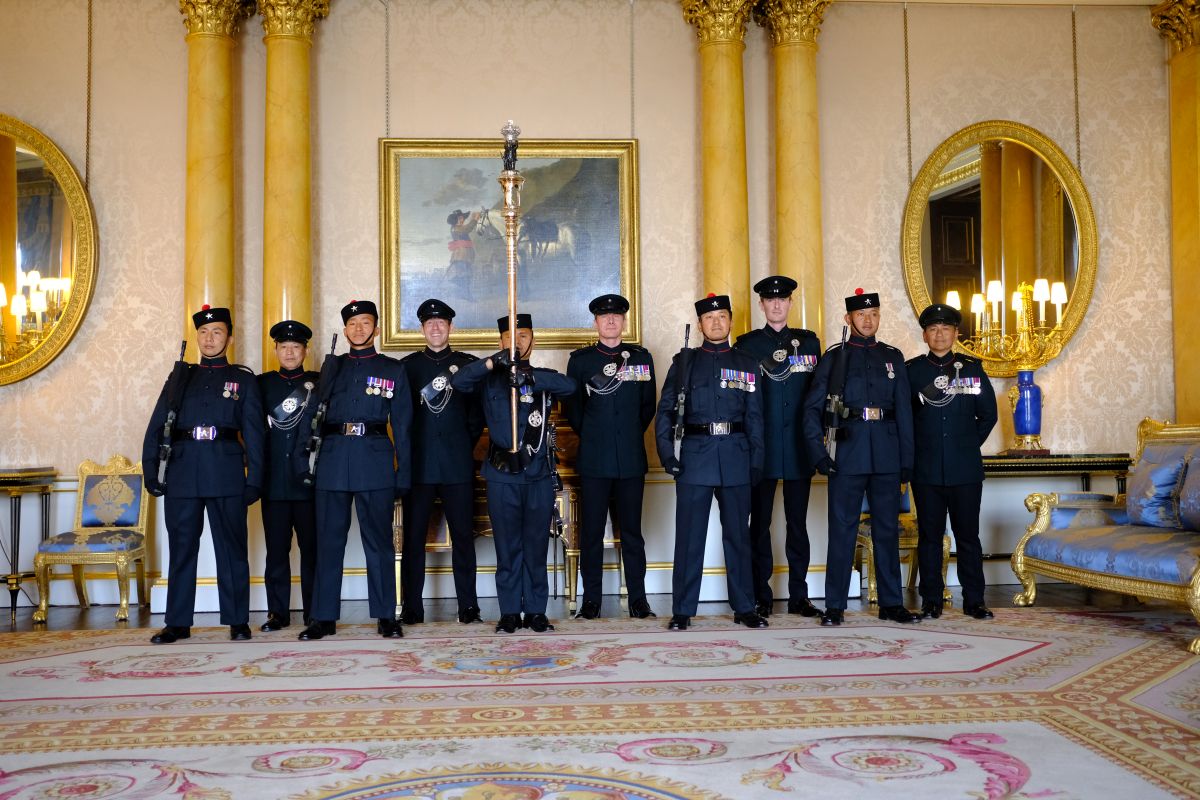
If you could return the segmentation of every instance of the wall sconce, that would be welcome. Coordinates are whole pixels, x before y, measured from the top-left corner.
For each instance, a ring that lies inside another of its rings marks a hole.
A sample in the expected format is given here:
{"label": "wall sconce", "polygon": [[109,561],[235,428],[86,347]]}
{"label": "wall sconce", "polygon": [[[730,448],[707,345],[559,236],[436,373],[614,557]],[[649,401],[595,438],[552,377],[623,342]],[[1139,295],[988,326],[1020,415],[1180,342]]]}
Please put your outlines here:
{"label": "wall sconce", "polygon": [[975,315],[975,329],[978,333],[982,328],[982,316],[986,309],[986,303],[984,297],[981,293],[973,293],[971,299],[971,304],[970,309],[971,313]]}
{"label": "wall sconce", "polygon": [[1055,306],[1056,310],[1056,325],[1061,325],[1062,319],[1062,306],[1067,303],[1068,298],[1066,288],[1064,282],[1056,281],[1051,285],[1050,300]]}
{"label": "wall sconce", "polygon": [[1000,306],[1004,300],[1004,292],[1003,285],[999,280],[988,281],[986,292],[986,301],[992,305],[992,326],[999,328],[1000,324]]}
{"label": "wall sconce", "polygon": [[1043,278],[1039,278],[1034,281],[1032,299],[1039,303],[1039,324],[1044,326],[1046,321],[1045,308],[1046,301],[1050,300],[1051,295],[1050,286],[1048,280]]}

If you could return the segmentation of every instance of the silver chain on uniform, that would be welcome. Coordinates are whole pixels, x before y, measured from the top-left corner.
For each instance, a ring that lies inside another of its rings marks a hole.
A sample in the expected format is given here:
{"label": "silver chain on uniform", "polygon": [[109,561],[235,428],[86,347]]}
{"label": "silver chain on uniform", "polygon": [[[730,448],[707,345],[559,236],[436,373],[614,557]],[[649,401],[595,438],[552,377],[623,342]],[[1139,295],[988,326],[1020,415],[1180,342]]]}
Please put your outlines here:
{"label": "silver chain on uniform", "polygon": [[606,396],[618,390],[623,382],[620,378],[620,374],[628,368],[628,361],[631,353],[627,350],[622,350],[620,354],[622,358],[622,362],[619,368],[615,362],[609,362],[603,369],[604,374],[610,379],[603,387],[594,387],[587,383],[588,394],[595,394],[601,396]]}

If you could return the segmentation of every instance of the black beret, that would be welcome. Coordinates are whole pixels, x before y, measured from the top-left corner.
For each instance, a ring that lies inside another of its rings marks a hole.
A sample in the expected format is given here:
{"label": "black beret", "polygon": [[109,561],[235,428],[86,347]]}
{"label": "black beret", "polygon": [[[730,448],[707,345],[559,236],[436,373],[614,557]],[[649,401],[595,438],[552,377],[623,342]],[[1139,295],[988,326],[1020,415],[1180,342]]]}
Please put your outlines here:
{"label": "black beret", "polygon": [[[532,329],[533,325],[531,315],[527,313],[518,313],[516,316],[516,326],[518,329],[525,328]],[[509,330],[509,318],[507,315],[497,319],[498,331],[502,334]]]}
{"label": "black beret", "polygon": [[759,281],[753,287],[753,291],[763,298],[789,297],[797,287],[797,282],[789,277],[777,275],[773,275]]}
{"label": "black beret", "polygon": [[225,322],[228,332],[232,333],[233,327],[230,310],[224,307],[212,307],[205,303],[200,310],[192,315],[194,326],[197,329],[206,324],[213,322]]}
{"label": "black beret", "polygon": [[593,299],[589,305],[589,311],[596,316],[603,314],[623,314],[627,313],[630,307],[629,300],[618,294],[606,294]]}
{"label": "black beret", "polygon": [[344,325],[348,322],[350,318],[362,314],[371,314],[377,322],[379,317],[375,302],[368,300],[353,300],[341,309],[341,315]]}
{"label": "black beret", "polygon": [[456,314],[453,308],[441,300],[431,298],[426,300],[417,308],[417,315],[418,319],[422,324],[429,319],[437,318],[452,321]]}
{"label": "black beret", "polygon": [[731,311],[731,305],[729,295],[716,295],[710,292],[705,298],[696,301],[694,305],[698,317],[710,311],[721,310]]}
{"label": "black beret", "polygon": [[845,304],[847,312],[851,312],[859,310],[879,307],[879,295],[876,293],[864,293],[863,289],[857,288],[854,295],[845,298]]}
{"label": "black beret", "polygon": [[310,328],[302,323],[292,320],[287,320],[274,324],[269,331],[270,337],[276,342],[294,341],[306,346],[312,337],[312,332]]}
{"label": "black beret", "polygon": [[946,304],[935,303],[923,310],[919,317],[919,323],[922,329],[934,324],[940,323],[959,326],[962,319],[961,312],[953,307]]}

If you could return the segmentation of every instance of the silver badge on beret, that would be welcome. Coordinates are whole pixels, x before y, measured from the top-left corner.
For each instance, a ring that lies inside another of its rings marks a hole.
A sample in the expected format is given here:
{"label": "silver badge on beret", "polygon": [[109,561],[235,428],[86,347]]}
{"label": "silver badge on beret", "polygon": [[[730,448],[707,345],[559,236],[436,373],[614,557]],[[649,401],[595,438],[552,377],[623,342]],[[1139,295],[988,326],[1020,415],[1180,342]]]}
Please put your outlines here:
{"label": "silver badge on beret", "polygon": [[292,397],[288,397],[281,403],[283,411],[289,414],[293,413],[298,408],[298,401]]}
{"label": "silver badge on beret", "polygon": [[451,365],[448,369],[448,371],[452,374],[458,373],[457,372],[459,368],[457,365]]}
{"label": "silver badge on beret", "polygon": [[528,424],[532,427],[536,428],[541,426],[543,422],[543,417],[541,412],[537,410],[533,410],[528,417]]}
{"label": "silver badge on beret", "polygon": [[440,392],[446,388],[448,381],[444,376],[439,375],[434,378],[432,382],[432,386],[434,390]]}
{"label": "silver badge on beret", "polygon": [[611,362],[606,364],[603,368],[603,372],[605,376],[610,377],[614,376],[617,372],[618,368],[616,364]]}
{"label": "silver badge on beret", "polygon": [[786,360],[787,354],[784,349],[780,349],[773,352],[772,357],[775,362],[781,363]]}
{"label": "silver badge on beret", "polygon": [[939,375],[934,380],[934,385],[937,389],[944,390],[949,386],[949,377],[945,375]]}

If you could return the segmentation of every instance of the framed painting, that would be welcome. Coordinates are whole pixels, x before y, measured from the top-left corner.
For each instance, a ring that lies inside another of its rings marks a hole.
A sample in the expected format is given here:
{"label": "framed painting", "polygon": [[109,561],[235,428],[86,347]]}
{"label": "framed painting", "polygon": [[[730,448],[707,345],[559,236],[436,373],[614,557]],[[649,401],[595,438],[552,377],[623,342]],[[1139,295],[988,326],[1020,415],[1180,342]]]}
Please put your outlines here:
{"label": "framed painting", "polygon": [[[415,311],[428,298],[438,298],[456,310],[453,345],[461,349],[485,349],[497,346],[496,320],[507,313],[508,269],[500,183],[504,142],[498,139],[380,139],[381,307],[382,348],[391,350],[420,348],[424,345]],[[632,301],[624,339],[640,344],[637,140],[520,140],[517,167],[523,177],[518,235],[517,311],[532,315],[539,346],[557,348],[580,347],[596,339],[588,303],[603,293],[620,293]]]}

